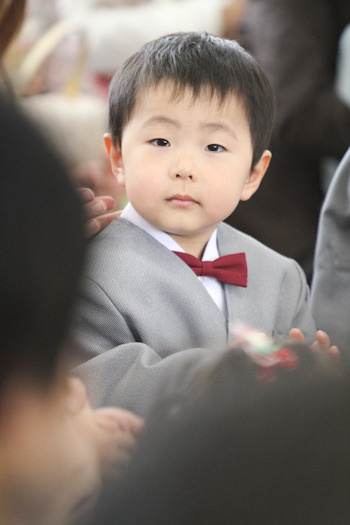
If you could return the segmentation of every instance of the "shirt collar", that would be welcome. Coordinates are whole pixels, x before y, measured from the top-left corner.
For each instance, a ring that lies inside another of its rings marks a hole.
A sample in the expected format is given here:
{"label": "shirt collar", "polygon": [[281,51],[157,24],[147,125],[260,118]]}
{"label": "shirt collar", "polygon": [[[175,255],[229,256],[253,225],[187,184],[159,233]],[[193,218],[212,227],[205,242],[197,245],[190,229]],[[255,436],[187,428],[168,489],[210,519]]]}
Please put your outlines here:
{"label": "shirt collar", "polygon": [[[185,252],[180,245],[169,235],[165,232],[160,230],[152,225],[141,216],[133,207],[131,203],[128,203],[122,212],[121,216],[142,229],[171,251]],[[207,243],[203,255],[202,260],[215,260],[219,255],[217,247],[217,229],[215,229]]]}

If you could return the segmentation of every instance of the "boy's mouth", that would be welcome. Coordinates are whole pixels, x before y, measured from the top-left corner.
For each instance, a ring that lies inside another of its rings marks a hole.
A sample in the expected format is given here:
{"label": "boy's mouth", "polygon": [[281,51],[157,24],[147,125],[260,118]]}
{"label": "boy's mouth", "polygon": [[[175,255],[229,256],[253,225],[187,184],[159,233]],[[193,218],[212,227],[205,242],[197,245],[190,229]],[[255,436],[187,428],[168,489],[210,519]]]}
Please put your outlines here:
{"label": "boy's mouth", "polygon": [[199,204],[199,202],[194,199],[190,196],[188,195],[184,195],[176,194],[165,200],[171,204],[178,207],[182,207],[184,208],[193,206]]}

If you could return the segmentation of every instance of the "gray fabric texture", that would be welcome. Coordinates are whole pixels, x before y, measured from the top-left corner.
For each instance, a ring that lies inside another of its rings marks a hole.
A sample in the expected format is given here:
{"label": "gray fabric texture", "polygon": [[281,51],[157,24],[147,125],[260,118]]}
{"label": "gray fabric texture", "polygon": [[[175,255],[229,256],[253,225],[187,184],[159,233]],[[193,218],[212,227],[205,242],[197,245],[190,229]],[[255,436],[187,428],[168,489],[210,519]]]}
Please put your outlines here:
{"label": "gray fabric texture", "polygon": [[307,302],[308,292],[304,274],[296,262],[280,255],[244,234],[223,223],[218,227],[218,246],[220,255],[245,251],[248,265],[248,288],[224,285],[228,311],[228,321],[194,273],[182,260],[141,229],[122,218],[116,218],[97,238],[92,247],[88,266],[83,279],[81,301],[76,315],[75,334],[82,351],[80,357],[85,363],[76,369],[86,383],[92,403],[96,406],[109,404],[123,406],[144,415],[155,397],[160,384],[170,380],[174,370],[193,355],[205,361],[205,356],[225,348],[232,339],[229,328],[231,322],[240,321],[273,335],[286,336],[292,327],[300,327],[309,341],[314,339],[315,327]]}

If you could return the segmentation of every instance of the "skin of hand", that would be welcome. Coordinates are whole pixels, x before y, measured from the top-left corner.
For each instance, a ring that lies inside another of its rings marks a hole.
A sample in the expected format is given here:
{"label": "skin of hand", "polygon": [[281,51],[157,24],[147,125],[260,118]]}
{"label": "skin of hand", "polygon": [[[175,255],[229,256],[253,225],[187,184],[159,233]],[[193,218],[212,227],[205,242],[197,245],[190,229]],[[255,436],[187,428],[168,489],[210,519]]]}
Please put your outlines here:
{"label": "skin of hand", "polygon": [[[330,339],[327,333],[321,330],[317,330],[315,337],[315,341],[312,343],[311,347],[316,350],[327,352],[332,356],[337,359],[340,357],[340,353],[338,347],[334,345],[330,346]],[[295,341],[302,343],[304,342],[304,336],[302,332],[296,328],[292,328],[289,333],[289,338]]]}
{"label": "skin of hand", "polygon": [[138,435],[142,429],[144,424],[143,419],[131,412],[126,410],[112,407],[106,407],[93,410],[88,400],[84,384],[79,378],[74,377],[70,377],[68,381],[67,410],[68,414],[73,417],[83,430],[96,448],[100,469],[100,477],[103,482],[112,480],[121,474],[129,459],[134,448],[135,448]]}
{"label": "skin of hand", "polygon": [[109,196],[100,196],[96,197],[93,191],[89,188],[78,188],[78,193],[83,203],[87,218],[86,225],[86,234],[88,238],[91,238],[104,229],[116,216],[120,215],[121,211],[111,212],[115,206],[115,200]]}

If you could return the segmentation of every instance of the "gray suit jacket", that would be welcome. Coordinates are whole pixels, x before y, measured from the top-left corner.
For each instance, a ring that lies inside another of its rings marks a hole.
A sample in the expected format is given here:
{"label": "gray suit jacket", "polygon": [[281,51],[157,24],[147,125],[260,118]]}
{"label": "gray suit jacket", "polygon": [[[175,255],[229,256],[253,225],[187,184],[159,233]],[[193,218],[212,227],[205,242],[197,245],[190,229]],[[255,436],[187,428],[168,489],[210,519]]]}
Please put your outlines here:
{"label": "gray suit jacket", "polygon": [[311,291],[311,305],[317,326],[326,331],[330,337],[332,344],[338,345],[345,363],[350,364],[350,148],[349,148],[332,179],[321,211],[316,246],[314,269],[314,274]]}
{"label": "gray suit jacket", "polygon": [[87,361],[78,369],[87,385],[89,394],[94,405],[113,404],[126,407],[140,413],[145,413],[155,396],[160,382],[170,382],[176,368],[188,360],[193,363],[205,361],[207,355],[226,347],[231,339],[229,324],[238,320],[271,334],[286,336],[292,327],[299,327],[310,341],[314,338],[315,326],[307,304],[307,287],[303,273],[296,262],[280,255],[244,234],[223,223],[218,228],[218,246],[220,255],[245,251],[248,265],[248,288],[225,285],[228,314],[228,322],[193,271],[179,258],[143,230],[124,219],[118,218],[97,237],[93,245],[83,282],[81,302],[78,309],[75,330],[76,338],[82,349],[82,361]]}

